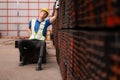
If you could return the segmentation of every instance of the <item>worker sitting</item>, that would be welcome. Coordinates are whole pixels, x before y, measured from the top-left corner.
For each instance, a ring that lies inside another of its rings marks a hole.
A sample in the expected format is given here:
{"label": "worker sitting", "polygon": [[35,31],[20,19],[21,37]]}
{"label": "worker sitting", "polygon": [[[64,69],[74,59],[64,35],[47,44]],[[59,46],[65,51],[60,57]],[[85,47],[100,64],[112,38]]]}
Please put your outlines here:
{"label": "worker sitting", "polygon": [[40,9],[39,14],[39,15],[38,19],[34,19],[29,22],[28,32],[30,33],[30,37],[29,40],[27,40],[23,39],[18,41],[18,46],[21,58],[21,60],[19,66],[24,66],[26,64],[26,60],[24,59],[28,56],[25,56],[25,52],[24,49],[25,47],[32,50],[34,53],[34,54],[38,54],[39,52],[39,58],[37,62],[36,70],[38,71],[42,69],[41,65],[42,61],[42,58],[45,50],[45,46],[46,42],[45,44],[46,33],[47,29],[50,24],[54,22],[57,17],[57,10],[59,7],[58,2],[57,0],[55,7],[54,15],[50,18],[45,20],[49,14],[48,9],[44,8],[45,9]]}

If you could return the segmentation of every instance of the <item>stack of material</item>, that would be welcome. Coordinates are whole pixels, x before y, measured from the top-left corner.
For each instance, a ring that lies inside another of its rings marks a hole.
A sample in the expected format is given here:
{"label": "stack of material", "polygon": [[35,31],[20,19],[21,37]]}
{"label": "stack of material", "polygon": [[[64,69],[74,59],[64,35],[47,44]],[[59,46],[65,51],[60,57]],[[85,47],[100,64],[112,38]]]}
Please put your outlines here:
{"label": "stack of material", "polygon": [[78,1],[72,0],[60,0],[60,7],[58,12],[59,14],[58,18],[54,24],[53,25],[54,39],[54,43],[56,50],[57,60],[60,67],[61,72],[63,80],[119,80],[120,78],[120,68],[119,66],[120,62],[119,57],[120,59],[120,53],[119,55],[120,49],[120,45],[119,47],[120,41],[120,34],[119,30],[120,20],[120,10],[119,12],[120,5],[117,4],[119,4],[119,0],[92,0],[76,0]]}

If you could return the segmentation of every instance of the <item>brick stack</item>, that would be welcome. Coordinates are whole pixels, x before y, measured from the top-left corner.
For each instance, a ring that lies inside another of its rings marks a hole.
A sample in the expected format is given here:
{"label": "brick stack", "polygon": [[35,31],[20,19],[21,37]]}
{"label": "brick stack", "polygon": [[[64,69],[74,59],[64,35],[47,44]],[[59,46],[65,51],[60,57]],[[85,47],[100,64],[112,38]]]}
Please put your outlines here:
{"label": "brick stack", "polygon": [[106,1],[100,0],[94,1],[96,0],[76,0],[78,1],[72,0],[60,0],[60,5],[59,12],[58,10],[59,15],[57,19],[53,25],[54,40],[54,44],[56,48],[56,52],[58,64],[59,64],[62,77],[63,80],[120,80],[120,66],[119,68],[120,60],[120,53],[119,55],[120,49],[120,45],[119,47],[120,39],[120,34],[119,30],[120,20],[119,10],[118,0],[108,0]]}
{"label": "brick stack", "polygon": [[[97,1],[93,0],[89,0],[85,1],[83,0],[79,0],[75,2],[75,3],[77,7],[76,8],[76,13],[78,17],[77,21],[78,27],[88,27],[92,28],[91,27],[95,28],[98,27],[96,28],[100,27],[98,28],[107,27],[113,27],[119,25],[120,25],[120,17],[119,19],[120,15],[120,14],[117,13],[120,13],[119,8],[120,10],[120,1],[118,0],[114,1],[116,0],[95,0]],[[119,5],[119,6],[117,5],[118,3]]]}

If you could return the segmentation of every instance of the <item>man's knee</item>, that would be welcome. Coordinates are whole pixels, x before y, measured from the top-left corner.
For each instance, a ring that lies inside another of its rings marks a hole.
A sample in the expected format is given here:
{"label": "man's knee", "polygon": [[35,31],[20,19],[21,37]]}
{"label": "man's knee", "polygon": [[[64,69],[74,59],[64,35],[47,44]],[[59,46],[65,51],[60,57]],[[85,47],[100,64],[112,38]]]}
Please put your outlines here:
{"label": "man's knee", "polygon": [[24,40],[19,40],[18,43],[18,47],[22,45]]}
{"label": "man's knee", "polygon": [[46,42],[45,41],[41,41],[41,45],[44,46],[46,45]]}
{"label": "man's knee", "polygon": [[40,48],[45,46],[46,42],[45,44],[45,41],[39,41],[36,46],[37,49],[41,49]]}

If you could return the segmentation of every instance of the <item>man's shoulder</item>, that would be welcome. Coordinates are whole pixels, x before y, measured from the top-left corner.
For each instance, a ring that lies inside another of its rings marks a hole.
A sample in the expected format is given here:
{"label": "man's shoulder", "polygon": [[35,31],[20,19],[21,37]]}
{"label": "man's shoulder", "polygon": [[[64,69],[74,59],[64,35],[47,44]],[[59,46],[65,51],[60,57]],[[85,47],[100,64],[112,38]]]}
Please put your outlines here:
{"label": "man's shoulder", "polygon": [[49,22],[50,22],[50,19],[49,18],[44,21]]}
{"label": "man's shoulder", "polygon": [[30,22],[36,22],[38,20],[36,19],[31,19]]}
{"label": "man's shoulder", "polygon": [[35,19],[31,19],[30,21],[35,21],[39,19],[37,18],[33,18]]}

